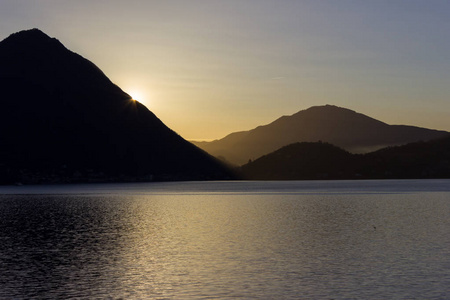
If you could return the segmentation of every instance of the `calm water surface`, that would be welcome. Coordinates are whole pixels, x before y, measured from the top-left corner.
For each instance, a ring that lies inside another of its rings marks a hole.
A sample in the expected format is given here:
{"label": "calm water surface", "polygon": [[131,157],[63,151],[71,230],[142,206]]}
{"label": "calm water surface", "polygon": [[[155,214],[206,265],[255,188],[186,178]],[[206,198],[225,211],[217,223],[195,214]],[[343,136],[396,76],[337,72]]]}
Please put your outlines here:
{"label": "calm water surface", "polygon": [[450,298],[450,180],[445,180],[413,181],[202,182],[0,187],[0,299],[56,298],[169,299],[444,299]]}

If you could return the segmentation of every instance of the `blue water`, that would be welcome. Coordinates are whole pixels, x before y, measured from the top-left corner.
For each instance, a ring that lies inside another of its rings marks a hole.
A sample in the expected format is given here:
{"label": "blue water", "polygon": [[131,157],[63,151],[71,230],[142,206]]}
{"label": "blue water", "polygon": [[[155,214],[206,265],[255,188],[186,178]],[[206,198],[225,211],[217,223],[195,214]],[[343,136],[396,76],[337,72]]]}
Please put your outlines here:
{"label": "blue water", "polygon": [[0,299],[90,298],[219,299],[450,299],[450,180],[405,180],[399,181],[193,182],[0,187]]}

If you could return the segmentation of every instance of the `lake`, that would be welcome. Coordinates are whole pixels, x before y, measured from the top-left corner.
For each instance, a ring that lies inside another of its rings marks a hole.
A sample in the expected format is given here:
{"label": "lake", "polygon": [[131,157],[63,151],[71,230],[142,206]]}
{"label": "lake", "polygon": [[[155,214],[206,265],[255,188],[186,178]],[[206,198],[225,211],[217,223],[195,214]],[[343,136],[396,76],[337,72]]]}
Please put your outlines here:
{"label": "lake", "polygon": [[0,299],[96,298],[125,299],[410,299],[450,299],[450,180],[387,180],[383,181],[289,181],[271,182],[259,181],[146,183],[0,187]]}

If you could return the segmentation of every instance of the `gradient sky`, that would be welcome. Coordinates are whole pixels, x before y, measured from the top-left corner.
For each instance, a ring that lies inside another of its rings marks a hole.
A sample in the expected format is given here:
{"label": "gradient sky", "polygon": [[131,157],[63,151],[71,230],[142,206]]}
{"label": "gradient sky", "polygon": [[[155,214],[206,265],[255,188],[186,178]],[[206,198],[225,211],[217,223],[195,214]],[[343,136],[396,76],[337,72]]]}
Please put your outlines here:
{"label": "gradient sky", "polygon": [[368,0],[312,1],[224,0],[141,1],[91,0],[0,0],[0,40],[19,30],[38,28],[61,41],[66,47],[92,61],[115,83],[149,108],[167,125],[187,139],[216,139],[234,131],[247,130],[315,105],[332,104],[352,109],[390,124],[404,124],[439,129],[450,130],[450,1],[444,0]]}

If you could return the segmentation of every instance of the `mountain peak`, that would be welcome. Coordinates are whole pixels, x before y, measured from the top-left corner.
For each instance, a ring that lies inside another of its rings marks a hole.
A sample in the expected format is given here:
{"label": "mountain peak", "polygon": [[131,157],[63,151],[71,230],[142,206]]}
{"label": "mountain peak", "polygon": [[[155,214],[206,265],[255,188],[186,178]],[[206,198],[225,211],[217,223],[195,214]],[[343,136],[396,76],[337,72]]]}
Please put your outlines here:
{"label": "mountain peak", "polygon": [[212,155],[221,156],[232,163],[242,164],[251,159],[255,159],[290,144],[298,142],[315,142],[319,140],[333,144],[351,152],[357,153],[373,151],[387,146],[400,145],[421,140],[428,140],[449,134],[445,132],[407,126],[398,126],[390,125],[352,110],[332,105],[323,105],[321,106],[314,106],[291,115],[281,117],[269,124],[257,127],[252,130],[231,134],[223,139],[197,145]]}
{"label": "mountain peak", "polygon": [[56,51],[67,50],[61,42],[55,38],[52,38],[42,31],[36,28],[27,30],[23,30],[12,34],[8,37],[2,41],[0,43],[3,50],[12,53],[16,52],[27,53],[47,53]]}
{"label": "mountain peak", "polygon": [[325,105],[317,106],[313,106],[307,109],[301,111],[322,111],[339,112],[356,112],[352,110],[347,108],[341,107],[334,105],[327,104]]}
{"label": "mountain peak", "polygon": [[40,30],[36,28],[32,28],[34,29],[23,30],[12,34],[7,38],[3,41],[17,41],[17,40],[30,42],[34,43],[39,42],[52,40],[53,39]]}
{"label": "mountain peak", "polygon": [[[71,89],[72,90],[77,89],[84,94],[92,92],[91,87],[97,85],[102,86],[103,84],[112,85],[109,79],[91,62],[66,48],[58,39],[50,37],[45,33],[38,29],[33,29],[20,31],[11,35],[7,38],[0,42],[0,77],[7,78],[27,78],[51,91],[59,85],[65,85],[57,88],[61,90]],[[117,92],[121,94],[126,94],[119,91]],[[127,95],[123,98],[129,98]],[[79,97],[82,99],[86,97]]]}

